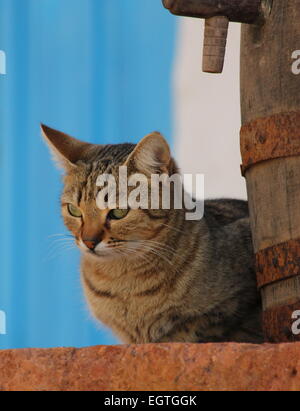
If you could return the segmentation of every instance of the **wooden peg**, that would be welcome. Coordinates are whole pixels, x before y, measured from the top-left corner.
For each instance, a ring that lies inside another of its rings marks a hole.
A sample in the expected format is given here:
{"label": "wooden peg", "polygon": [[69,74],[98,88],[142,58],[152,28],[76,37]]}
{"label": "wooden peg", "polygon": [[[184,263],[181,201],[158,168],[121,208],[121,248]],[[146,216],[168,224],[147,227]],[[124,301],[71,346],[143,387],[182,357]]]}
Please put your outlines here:
{"label": "wooden peg", "polygon": [[209,73],[222,73],[224,65],[224,61],[226,49],[227,38],[229,23],[229,18],[222,16],[214,16],[216,17],[209,18],[205,20],[204,48],[203,49],[203,71]]}

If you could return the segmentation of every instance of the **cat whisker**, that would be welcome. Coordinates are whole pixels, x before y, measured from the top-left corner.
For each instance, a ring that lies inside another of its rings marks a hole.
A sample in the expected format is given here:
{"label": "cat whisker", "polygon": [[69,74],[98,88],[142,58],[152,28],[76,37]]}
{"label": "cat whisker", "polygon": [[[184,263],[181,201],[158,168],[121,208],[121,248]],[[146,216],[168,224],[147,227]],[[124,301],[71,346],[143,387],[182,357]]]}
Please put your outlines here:
{"label": "cat whisker", "polygon": [[[175,270],[175,272],[179,273],[179,272],[174,261],[170,260],[170,256],[165,255],[163,252],[169,253],[170,252],[169,250],[165,250],[158,246],[152,245],[153,246],[145,244],[144,243],[144,247],[151,253],[157,256],[165,261],[170,265],[171,265],[173,270]],[[172,256],[176,258],[176,261],[183,262],[184,260],[183,258],[176,253],[176,257],[174,253]]]}
{"label": "cat whisker", "polygon": [[57,234],[53,234],[48,236],[48,238],[58,237],[73,238],[74,238],[74,236],[69,234],[63,233],[59,233]]}
{"label": "cat whisker", "polygon": [[45,263],[47,263],[54,260],[55,259],[62,256],[62,251],[65,253],[67,251],[69,251],[75,249],[75,246],[74,248],[64,249],[65,250],[58,250],[60,251],[59,253],[57,252],[53,253],[50,255],[46,257],[45,258],[43,261]]}
{"label": "cat whisker", "polygon": [[53,242],[48,249],[48,252],[46,257],[45,258],[45,262],[47,262],[51,260],[55,257],[60,256],[62,252],[67,251],[71,249],[76,249],[76,247],[73,241],[73,238],[72,241],[69,237],[69,239],[58,239]]}
{"label": "cat whisker", "polygon": [[168,246],[164,246],[162,243],[156,242],[150,242],[153,240],[130,240],[129,243],[134,243],[139,245],[146,244],[149,246],[158,247],[158,249],[163,251],[175,253],[177,251],[171,248],[168,248]]}
{"label": "cat whisker", "polygon": [[142,243],[152,247],[153,248],[161,252],[166,252],[169,256],[171,252],[173,258],[176,254],[176,258],[180,258],[181,257],[177,254],[177,250],[167,245],[162,244],[162,243],[150,240],[142,240]]}
{"label": "cat whisker", "polygon": [[174,263],[170,262],[170,257],[174,257],[176,254],[176,259],[183,262],[183,258],[178,255],[176,250],[169,246],[154,240],[130,240],[129,243],[136,243],[140,245],[149,252],[153,254],[155,253],[155,255],[164,260],[174,268],[175,267]]}
{"label": "cat whisker", "polygon": [[[135,248],[131,248],[129,244],[128,246],[124,246],[117,249],[117,251],[120,251],[126,258],[126,252],[132,255],[138,255],[136,254],[136,250]],[[148,264],[151,262],[145,255],[140,255],[139,253],[139,258],[140,258]]]}
{"label": "cat whisker", "polygon": [[73,243],[73,240],[69,239],[56,239],[50,244],[48,248],[48,252],[54,251],[55,250],[66,244],[69,245]]}
{"label": "cat whisker", "polygon": [[152,240],[141,240],[150,244],[158,245],[161,249],[163,249],[168,250],[174,253],[178,252],[172,247],[166,244],[164,244],[158,241]]}
{"label": "cat whisker", "polygon": [[74,242],[74,238],[58,238],[54,240],[52,240],[52,244],[55,244],[61,242]]}
{"label": "cat whisker", "polygon": [[163,254],[159,251],[161,250],[153,247],[153,246],[145,244],[142,244],[143,247],[151,253],[157,256],[162,259],[174,268],[175,268],[173,263]]}

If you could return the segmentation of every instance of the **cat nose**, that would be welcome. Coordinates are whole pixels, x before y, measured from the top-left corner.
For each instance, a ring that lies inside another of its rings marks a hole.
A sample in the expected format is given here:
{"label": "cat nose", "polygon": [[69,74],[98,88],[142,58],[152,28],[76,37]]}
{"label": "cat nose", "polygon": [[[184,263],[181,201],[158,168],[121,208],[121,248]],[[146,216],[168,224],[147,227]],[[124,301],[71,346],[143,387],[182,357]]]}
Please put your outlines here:
{"label": "cat nose", "polygon": [[99,241],[94,240],[90,239],[83,239],[83,243],[91,250],[93,251],[96,247],[98,245]]}
{"label": "cat nose", "polygon": [[102,242],[104,236],[104,232],[102,228],[94,227],[94,226],[90,224],[90,225],[86,224],[81,234],[81,236],[83,243],[87,246],[89,250],[94,251],[98,244]]}

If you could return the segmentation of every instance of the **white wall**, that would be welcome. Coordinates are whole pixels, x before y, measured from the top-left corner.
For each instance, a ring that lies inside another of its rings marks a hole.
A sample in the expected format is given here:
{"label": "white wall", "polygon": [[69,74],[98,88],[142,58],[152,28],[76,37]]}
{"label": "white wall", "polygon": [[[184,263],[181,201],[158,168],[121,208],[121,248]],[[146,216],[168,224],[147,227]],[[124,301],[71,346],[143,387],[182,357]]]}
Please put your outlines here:
{"label": "white wall", "polygon": [[175,143],[176,157],[183,173],[205,173],[205,198],[223,197],[246,198],[246,191],[245,182],[240,173],[240,160],[239,142],[240,120],[239,77],[240,24],[231,23],[229,31],[226,60],[223,75],[204,74],[201,69],[202,65],[202,50],[204,27],[204,20],[188,18],[180,18],[179,34],[174,76],[174,105]]}

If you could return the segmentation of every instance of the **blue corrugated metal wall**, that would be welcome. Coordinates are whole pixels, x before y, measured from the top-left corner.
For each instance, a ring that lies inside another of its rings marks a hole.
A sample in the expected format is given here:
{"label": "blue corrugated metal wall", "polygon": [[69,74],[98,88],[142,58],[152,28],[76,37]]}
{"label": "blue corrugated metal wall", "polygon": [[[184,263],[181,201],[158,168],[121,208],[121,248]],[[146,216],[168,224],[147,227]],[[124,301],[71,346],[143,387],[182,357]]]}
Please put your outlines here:
{"label": "blue corrugated metal wall", "polygon": [[39,123],[43,122],[86,140],[104,143],[136,141],[151,130],[158,129],[171,138],[171,96],[170,87],[176,20],[163,9],[159,0],[0,0],[0,50],[5,50],[7,57],[7,76],[0,75],[0,186],[1,190],[0,213],[0,310],[5,310],[7,317],[7,336],[0,335],[0,348],[68,346],[81,346],[95,344],[107,344],[116,342],[109,332],[97,326],[90,318],[82,296],[79,279],[79,256],[77,250],[62,250],[52,235],[65,232],[60,217],[59,201],[60,179],[49,158],[49,154],[40,137]]}

